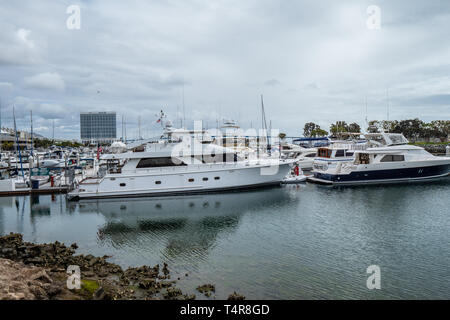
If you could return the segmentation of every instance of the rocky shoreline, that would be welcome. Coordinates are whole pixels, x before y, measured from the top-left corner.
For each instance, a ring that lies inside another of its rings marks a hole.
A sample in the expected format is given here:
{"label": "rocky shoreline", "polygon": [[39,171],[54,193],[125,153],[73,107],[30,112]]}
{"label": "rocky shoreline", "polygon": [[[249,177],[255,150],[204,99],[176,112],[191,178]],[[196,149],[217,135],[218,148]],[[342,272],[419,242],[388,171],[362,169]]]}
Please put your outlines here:
{"label": "rocky shoreline", "polygon": [[[152,266],[154,267],[144,266],[123,270],[120,266],[107,261],[108,256],[98,257],[91,255],[74,255],[77,248],[76,243],[68,247],[61,243],[37,244],[24,242],[21,234],[13,233],[0,237],[0,299],[10,299],[45,300],[49,299],[64,300],[160,300],[165,299],[174,300],[196,300],[196,294],[184,294],[176,285],[177,280],[171,279],[170,271],[167,264]],[[68,289],[67,280],[70,275],[67,271],[68,266],[79,266],[81,273],[80,289]],[[211,284],[205,284],[197,287],[198,293],[210,297],[215,291],[215,286]],[[229,295],[228,300],[242,300],[246,298],[235,292]]]}

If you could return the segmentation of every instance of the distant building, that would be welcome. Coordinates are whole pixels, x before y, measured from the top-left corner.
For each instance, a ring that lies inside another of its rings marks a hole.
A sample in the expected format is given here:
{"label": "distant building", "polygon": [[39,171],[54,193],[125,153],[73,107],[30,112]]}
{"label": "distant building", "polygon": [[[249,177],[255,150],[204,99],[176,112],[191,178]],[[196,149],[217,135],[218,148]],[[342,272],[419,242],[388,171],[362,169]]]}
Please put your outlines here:
{"label": "distant building", "polygon": [[84,143],[88,142],[93,143],[101,142],[106,143],[110,143],[116,140],[117,135],[116,128],[116,112],[84,112],[80,114],[80,133],[82,142]]}

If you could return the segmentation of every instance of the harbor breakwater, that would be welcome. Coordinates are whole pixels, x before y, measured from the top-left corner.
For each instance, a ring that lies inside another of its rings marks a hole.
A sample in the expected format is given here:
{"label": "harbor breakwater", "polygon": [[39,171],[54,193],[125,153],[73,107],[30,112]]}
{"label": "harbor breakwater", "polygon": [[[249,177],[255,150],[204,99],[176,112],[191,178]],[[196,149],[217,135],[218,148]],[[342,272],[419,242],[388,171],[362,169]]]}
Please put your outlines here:
{"label": "harbor breakwater", "polygon": [[[196,300],[196,294],[184,294],[176,285],[177,279],[171,279],[170,271],[167,264],[152,266],[131,267],[125,270],[119,266],[107,261],[108,256],[98,257],[90,255],[75,255],[77,247],[75,243],[68,247],[62,243],[36,244],[28,242],[24,242],[21,234],[13,233],[0,237],[0,299],[13,299],[42,300],[46,299],[71,300],[132,300],[136,299],[147,300],[175,299],[180,300]],[[81,273],[80,289],[69,289],[67,285],[68,274],[66,269],[70,266],[79,266]],[[212,298],[215,291],[215,286],[211,284],[204,284],[197,288],[198,293]],[[233,292],[227,299],[232,300],[241,300],[246,297]]]}

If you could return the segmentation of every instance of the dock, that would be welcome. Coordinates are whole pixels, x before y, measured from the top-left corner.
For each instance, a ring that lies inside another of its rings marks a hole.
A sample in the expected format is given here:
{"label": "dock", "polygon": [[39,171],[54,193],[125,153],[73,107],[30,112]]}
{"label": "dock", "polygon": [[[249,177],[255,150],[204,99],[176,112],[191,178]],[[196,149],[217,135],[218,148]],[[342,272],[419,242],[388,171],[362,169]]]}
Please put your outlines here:
{"label": "dock", "polygon": [[11,191],[0,191],[0,197],[17,196],[23,196],[33,194],[64,194],[68,192],[69,188],[66,186],[63,186],[59,187],[43,187],[38,189],[26,188],[19,188],[15,190]]}

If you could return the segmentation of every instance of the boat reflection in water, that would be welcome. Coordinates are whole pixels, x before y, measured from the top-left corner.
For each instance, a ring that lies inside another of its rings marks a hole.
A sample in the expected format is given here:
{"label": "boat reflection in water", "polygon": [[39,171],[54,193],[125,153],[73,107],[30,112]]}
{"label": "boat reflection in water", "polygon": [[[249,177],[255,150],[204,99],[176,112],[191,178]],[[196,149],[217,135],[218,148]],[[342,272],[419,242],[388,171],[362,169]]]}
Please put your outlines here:
{"label": "boat reflection in water", "polygon": [[[172,262],[176,261],[188,264],[196,263],[206,259],[212,247],[216,246],[218,238],[235,231],[238,227],[241,219],[245,213],[254,211],[261,215],[260,220],[269,214],[276,214],[280,207],[290,202],[296,201],[286,188],[271,188],[261,190],[192,196],[149,198],[82,200],[76,204],[72,202],[68,204],[75,211],[77,206],[80,214],[97,212],[104,216],[106,222],[98,229],[98,238],[99,244],[113,247],[121,251],[130,251],[130,257],[137,263],[145,262],[144,256],[156,261],[162,259]],[[140,255],[141,259],[136,260],[136,255]]]}

